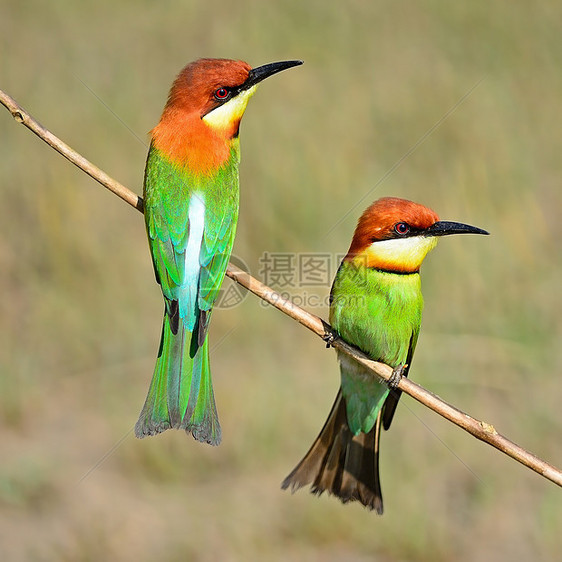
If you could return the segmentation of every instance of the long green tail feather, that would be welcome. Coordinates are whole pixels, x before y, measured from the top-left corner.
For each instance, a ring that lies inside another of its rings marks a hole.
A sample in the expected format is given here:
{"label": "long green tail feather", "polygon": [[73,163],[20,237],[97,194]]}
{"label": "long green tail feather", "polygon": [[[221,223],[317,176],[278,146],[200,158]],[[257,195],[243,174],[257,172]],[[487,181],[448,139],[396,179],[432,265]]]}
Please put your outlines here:
{"label": "long green tail feather", "polygon": [[140,438],[160,433],[170,428],[183,429],[198,440],[217,446],[221,440],[221,431],[215,403],[209,365],[208,338],[205,338],[202,347],[197,347],[193,357],[190,352],[192,348],[191,341],[193,334],[184,325],[183,321],[179,321],[176,335],[172,330],[169,316],[165,313],[159,353],[153,377],[145,403],[135,427],[135,435]]}

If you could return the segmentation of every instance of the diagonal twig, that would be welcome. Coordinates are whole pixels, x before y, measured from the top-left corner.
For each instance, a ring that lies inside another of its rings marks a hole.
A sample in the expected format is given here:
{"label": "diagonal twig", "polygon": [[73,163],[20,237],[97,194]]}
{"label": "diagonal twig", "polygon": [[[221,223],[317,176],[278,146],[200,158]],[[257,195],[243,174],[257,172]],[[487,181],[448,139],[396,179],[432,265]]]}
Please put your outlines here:
{"label": "diagonal twig", "polygon": [[65,143],[44,127],[19,105],[17,102],[0,89],[0,101],[10,112],[15,120],[29,129],[50,146],[87,174],[125,201],[142,212],[143,208],[142,198],[138,196],[97,167],[71,148]]}
{"label": "diagonal twig", "polygon": [[[434,394],[407,378],[401,378],[398,388],[422,404],[463,429],[478,439],[488,444],[558,485],[562,487],[562,471],[521,447],[496,431],[493,425],[476,419],[444,401]],[[332,346],[353,358],[385,381],[389,380],[393,371],[388,365],[373,361],[364,354],[338,337],[336,332],[319,317],[306,311],[236,266],[229,264],[226,273],[229,277],[263,300],[297,321],[323,339],[330,338]],[[124,186],[110,177],[71,148],[42,126],[12,98],[0,90],[0,103],[8,109],[16,121],[24,125],[57,151],[105,187],[139,211],[143,211],[142,199]]]}

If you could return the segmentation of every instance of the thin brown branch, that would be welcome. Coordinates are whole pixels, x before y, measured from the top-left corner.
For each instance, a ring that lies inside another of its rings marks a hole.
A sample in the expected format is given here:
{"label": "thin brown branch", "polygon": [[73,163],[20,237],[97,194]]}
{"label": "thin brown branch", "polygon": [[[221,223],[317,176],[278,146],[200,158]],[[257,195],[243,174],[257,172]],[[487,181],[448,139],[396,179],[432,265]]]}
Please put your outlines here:
{"label": "thin brown branch", "polygon": [[[407,378],[401,378],[398,388],[422,404],[463,429],[478,439],[485,442],[562,487],[562,471],[529,452],[497,432],[491,424],[473,418]],[[387,382],[392,374],[392,368],[387,365],[373,361],[354,347],[341,340],[329,325],[320,318],[299,307],[236,266],[229,264],[226,275],[263,300],[297,321],[322,338],[333,336],[332,346],[353,358]],[[108,189],[142,213],[142,198],[138,196],[96,167],[43,127],[10,97],[0,90],[0,101],[10,112],[16,121],[23,124],[53,148]]]}
{"label": "thin brown branch", "polygon": [[0,102],[9,110],[13,117],[17,122],[22,124],[71,162],[105,187],[135,208],[142,212],[143,208],[142,199],[127,188],[112,178],[85,158],[71,148],[39,123],[14,100],[0,89]]}

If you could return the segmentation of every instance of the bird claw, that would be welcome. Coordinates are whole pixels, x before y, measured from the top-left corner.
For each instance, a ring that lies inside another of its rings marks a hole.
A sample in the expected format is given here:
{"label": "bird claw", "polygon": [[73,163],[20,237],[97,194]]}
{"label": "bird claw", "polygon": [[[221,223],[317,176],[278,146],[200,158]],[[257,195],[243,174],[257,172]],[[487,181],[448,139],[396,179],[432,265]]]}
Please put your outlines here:
{"label": "bird claw", "polygon": [[407,365],[403,364],[398,366],[394,368],[390,377],[387,383],[388,387],[393,390],[397,389],[401,380],[403,377],[403,373]]}
{"label": "bird claw", "polygon": [[337,337],[333,332],[327,331],[326,331],[324,335],[322,337],[323,340],[326,344],[326,348],[330,348],[333,344]]}

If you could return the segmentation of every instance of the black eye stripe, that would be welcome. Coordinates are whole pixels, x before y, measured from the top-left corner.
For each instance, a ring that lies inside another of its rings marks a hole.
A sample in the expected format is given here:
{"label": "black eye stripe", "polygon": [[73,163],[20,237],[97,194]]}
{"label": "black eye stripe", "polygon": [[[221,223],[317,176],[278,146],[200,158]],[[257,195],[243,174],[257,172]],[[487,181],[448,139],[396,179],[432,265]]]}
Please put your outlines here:
{"label": "black eye stripe", "polygon": [[385,232],[382,236],[380,235],[374,236],[370,238],[370,242],[373,243],[383,241],[385,240],[400,239],[418,236],[422,236],[424,234],[424,230],[417,227],[410,226],[408,223],[400,222],[394,225],[390,230]]}

